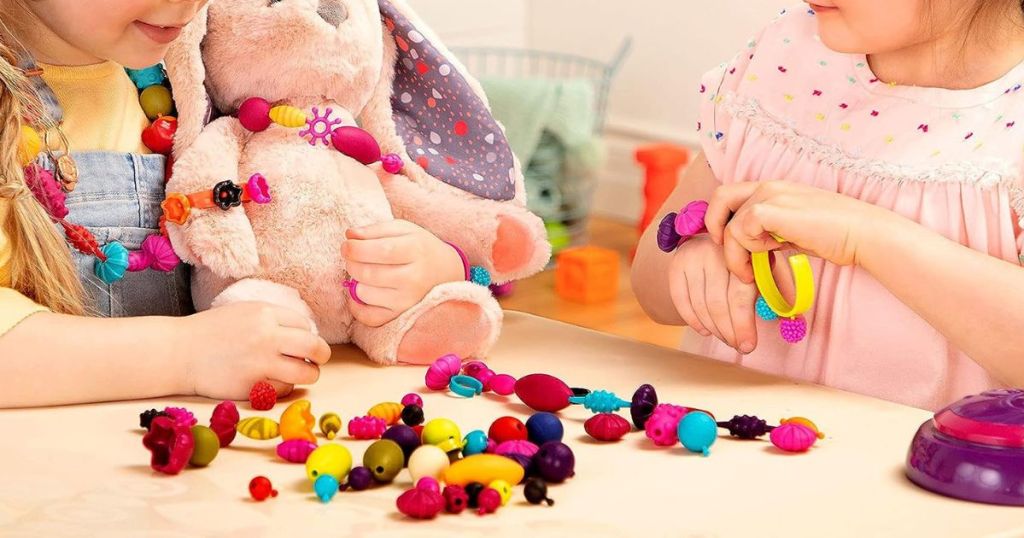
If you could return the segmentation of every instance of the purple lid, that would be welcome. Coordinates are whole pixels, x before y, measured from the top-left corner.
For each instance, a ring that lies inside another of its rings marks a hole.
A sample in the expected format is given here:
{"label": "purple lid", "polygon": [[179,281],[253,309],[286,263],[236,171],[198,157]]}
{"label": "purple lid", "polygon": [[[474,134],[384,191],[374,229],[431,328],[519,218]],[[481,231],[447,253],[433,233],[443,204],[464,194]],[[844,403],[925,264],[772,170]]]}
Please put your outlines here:
{"label": "purple lid", "polygon": [[954,438],[985,445],[1019,448],[1024,448],[1024,390],[1016,389],[1000,389],[965,398],[953,404],[936,414],[934,421],[939,431]]}

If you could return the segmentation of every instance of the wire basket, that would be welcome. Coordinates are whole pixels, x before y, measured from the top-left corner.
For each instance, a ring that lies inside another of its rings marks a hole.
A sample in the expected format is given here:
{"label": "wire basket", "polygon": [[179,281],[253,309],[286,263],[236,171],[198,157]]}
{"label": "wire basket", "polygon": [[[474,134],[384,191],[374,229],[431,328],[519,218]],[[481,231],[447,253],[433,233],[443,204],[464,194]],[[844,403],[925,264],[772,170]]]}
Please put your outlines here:
{"label": "wire basket", "polygon": [[[611,60],[607,62],[573,54],[518,48],[477,47],[469,48],[452,48],[453,52],[473,75],[479,78],[582,80],[590,83],[593,88],[595,112],[594,135],[599,137],[603,132],[607,113],[608,97],[613,82],[632,46],[632,40],[626,37]],[[587,224],[596,181],[595,177],[577,178],[563,175],[557,183],[546,187],[558,189],[557,198],[559,207],[545,217],[553,247],[558,250],[567,246],[587,243]],[[550,193],[528,191],[528,197],[543,196]],[[531,163],[523,163],[528,169]]]}

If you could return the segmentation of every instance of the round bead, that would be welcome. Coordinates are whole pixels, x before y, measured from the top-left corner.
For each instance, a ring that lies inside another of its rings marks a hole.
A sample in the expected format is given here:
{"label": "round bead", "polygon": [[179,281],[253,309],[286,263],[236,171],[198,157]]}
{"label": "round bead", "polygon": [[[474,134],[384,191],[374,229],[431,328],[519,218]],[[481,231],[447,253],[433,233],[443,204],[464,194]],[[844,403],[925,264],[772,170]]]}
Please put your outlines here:
{"label": "round bead", "polygon": [[433,477],[423,477],[418,480],[415,485],[416,489],[419,489],[429,491],[440,494],[441,491],[439,482]]}
{"label": "round bead", "polygon": [[369,469],[377,482],[384,484],[391,483],[404,466],[405,456],[401,446],[393,440],[383,439],[375,442],[366,449],[363,458],[363,465]]}
{"label": "round bead", "polygon": [[759,296],[755,304],[755,309],[759,318],[765,321],[774,321],[778,319],[778,315],[773,311],[771,309],[764,298]]}
{"label": "round bead", "polygon": [[677,427],[677,435],[682,445],[692,452],[700,453],[705,456],[709,455],[709,450],[717,438],[717,425],[713,417],[702,411],[691,411],[682,417]]}
{"label": "round bead", "polygon": [[519,440],[527,440],[529,436],[526,426],[520,420],[513,417],[506,416],[495,420],[490,427],[488,433],[488,437],[500,444],[506,441]]}
{"label": "round bead", "polygon": [[547,497],[548,490],[547,485],[541,478],[529,478],[526,482],[524,488],[524,494],[527,500],[530,504],[537,505],[545,502],[550,506],[555,502]]}
{"label": "round bead", "polygon": [[424,477],[432,477],[436,479],[441,478],[450,465],[450,461],[446,452],[436,446],[430,445],[423,445],[415,450],[409,458],[408,466],[410,474],[414,482]]}
{"label": "round bead", "polygon": [[512,494],[512,485],[503,480],[495,480],[488,485],[488,487],[498,492],[501,497],[501,505],[503,506],[507,505],[511,498]]}
{"label": "round bead", "polygon": [[402,425],[394,425],[384,432],[381,439],[387,439],[395,442],[401,447],[404,455],[404,462],[407,462],[413,451],[421,445],[421,441],[419,436],[410,426]]}
{"label": "round bead", "polygon": [[414,405],[418,406],[422,408],[423,406],[423,402],[422,398],[419,394],[413,393],[409,393],[404,396],[401,400],[401,404],[405,406]]}
{"label": "round bead", "polygon": [[562,442],[552,441],[541,446],[538,452],[534,457],[536,468],[541,477],[552,483],[560,483],[574,475],[575,458],[571,449]]}
{"label": "round bead", "polygon": [[807,331],[807,325],[805,320],[802,316],[792,319],[781,319],[779,329],[782,337],[787,343],[794,344],[798,343],[806,337]]}
{"label": "round bead", "polygon": [[389,154],[382,156],[381,161],[384,171],[390,174],[398,174],[404,166],[403,158],[396,154]]}
{"label": "round bead", "polygon": [[561,441],[564,434],[564,427],[558,417],[550,413],[544,412],[534,413],[527,421],[526,426],[529,440],[538,446],[550,441]]}
{"label": "round bead", "polygon": [[471,276],[470,280],[475,284],[477,284],[486,287],[490,286],[492,282],[491,276],[489,272],[486,268],[479,266],[471,266]]}
{"label": "round bead", "polygon": [[154,120],[161,116],[171,115],[173,111],[173,101],[170,89],[161,85],[154,85],[148,87],[141,92],[140,97],[140,103],[143,110],[146,115],[150,120]]}
{"label": "round bead", "polygon": [[316,449],[307,459],[306,464],[307,477],[312,482],[324,474],[328,474],[335,477],[339,481],[345,477],[351,469],[352,459],[351,455],[347,448],[339,444],[325,444]]}
{"label": "round bead", "polygon": [[463,488],[459,486],[446,486],[442,493],[445,500],[447,512],[453,514],[459,514],[468,506],[468,496]]}
{"label": "round bead", "polygon": [[349,473],[347,482],[347,486],[355,491],[362,491],[369,488],[373,480],[373,476],[369,469],[363,466],[359,466],[352,469]]}
{"label": "round bead", "polygon": [[218,453],[220,446],[220,440],[216,433],[208,427],[199,425],[195,425],[191,429],[194,441],[194,449],[189,462],[192,466],[199,467],[206,467],[214,460]]}
{"label": "round bead", "polygon": [[261,132],[267,129],[271,124],[270,112],[271,106],[269,102],[261,98],[255,97],[248,99],[241,104],[238,111],[238,117],[239,121],[244,128],[252,132]]}
{"label": "round bead", "polygon": [[94,265],[94,271],[96,276],[106,284],[112,284],[122,278],[127,270],[129,263],[129,254],[126,248],[118,242],[114,241],[106,244],[100,249],[106,257],[106,262],[97,258]]}
{"label": "round bead", "polygon": [[488,439],[486,433],[480,430],[474,430],[467,434],[463,442],[462,455],[467,456],[484,453],[486,451],[488,444]]}
{"label": "round bead", "polygon": [[490,380],[490,389],[496,394],[504,396],[513,395],[516,379],[510,375],[506,374],[499,374],[494,376]]}
{"label": "round bead", "polygon": [[402,422],[409,426],[415,426],[424,423],[424,414],[422,408],[418,405],[412,404],[404,407],[401,414],[401,418]]}
{"label": "round bead", "polygon": [[262,476],[257,476],[250,481],[249,486],[249,491],[252,498],[257,501],[263,501],[270,497],[276,497],[278,493],[272,486],[270,480]]}
{"label": "round bead", "polygon": [[491,381],[496,375],[494,371],[488,368],[484,368],[477,371],[472,377],[480,382],[482,387],[482,391],[486,392],[490,390]]}

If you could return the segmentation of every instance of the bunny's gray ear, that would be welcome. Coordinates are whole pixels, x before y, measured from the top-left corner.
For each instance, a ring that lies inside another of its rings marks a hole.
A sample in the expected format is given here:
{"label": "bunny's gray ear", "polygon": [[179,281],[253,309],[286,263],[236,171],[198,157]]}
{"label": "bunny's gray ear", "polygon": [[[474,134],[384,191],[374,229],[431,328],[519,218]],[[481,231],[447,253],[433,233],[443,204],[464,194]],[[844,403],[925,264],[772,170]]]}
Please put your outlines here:
{"label": "bunny's gray ear", "polygon": [[165,58],[165,65],[172,88],[178,115],[177,120],[178,124],[174,142],[174,155],[176,156],[193,144],[205,125],[210,121],[212,113],[211,102],[205,88],[206,71],[201,52],[201,46],[207,32],[208,14],[209,6],[205,6],[170,47]]}
{"label": "bunny's gray ear", "polygon": [[399,0],[378,0],[386,39],[393,40],[395,53],[390,98],[394,130],[400,138],[410,159],[427,174],[455,187],[483,198],[502,201],[513,199],[521,177],[507,138],[481,96],[474,87],[478,87],[444,47],[428,38],[429,30],[421,26],[412,11]]}

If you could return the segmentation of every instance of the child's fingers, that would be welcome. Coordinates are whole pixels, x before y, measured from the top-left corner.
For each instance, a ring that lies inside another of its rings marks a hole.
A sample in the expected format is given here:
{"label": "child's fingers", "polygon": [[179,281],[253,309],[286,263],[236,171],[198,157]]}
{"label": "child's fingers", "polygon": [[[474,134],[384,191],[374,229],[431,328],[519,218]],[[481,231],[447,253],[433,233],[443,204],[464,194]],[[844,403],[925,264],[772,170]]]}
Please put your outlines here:
{"label": "child's fingers", "polygon": [[400,235],[398,236],[369,239],[349,239],[342,246],[342,254],[346,261],[374,264],[395,265],[402,265],[414,262],[415,246],[414,235]]}
{"label": "child's fingers", "polygon": [[729,307],[733,330],[739,350],[743,353],[749,353],[755,349],[757,344],[757,338],[755,314],[755,304],[757,296],[757,290],[755,286],[742,282],[734,275],[730,274],[728,294],[729,298]]}
{"label": "child's fingers", "polygon": [[728,297],[730,274],[723,265],[705,266],[705,303],[714,324],[725,343],[731,347],[737,348],[737,343],[733,329],[733,323],[731,318]]}
{"label": "child's fingers", "polygon": [[358,239],[365,240],[399,236],[411,233],[416,227],[411,222],[400,220],[391,220],[371,225],[355,228],[351,228],[346,231],[346,237],[349,239]]}
{"label": "child's fingers", "polygon": [[351,301],[349,303],[351,312],[356,321],[368,327],[380,327],[397,318],[398,313],[382,307],[371,305],[361,305]]}
{"label": "child's fingers", "polygon": [[670,286],[670,293],[675,307],[686,325],[705,337],[711,334],[698,319],[692,307],[688,291],[688,286],[685,273],[682,273],[676,277],[679,281],[676,285]]}
{"label": "child's fingers", "polygon": [[720,340],[724,339],[715,324],[706,304],[705,276],[702,270],[690,272],[687,276],[687,287],[691,306],[701,324],[712,334]]}
{"label": "child's fingers", "polygon": [[268,373],[271,378],[293,385],[307,385],[315,383],[318,379],[320,374],[319,366],[294,357],[282,355],[273,360]]}
{"label": "child's fingers", "polygon": [[276,392],[279,397],[283,397],[289,395],[294,389],[294,385],[271,379],[267,380],[274,388]]}
{"label": "child's fingers", "polygon": [[742,182],[722,186],[716,189],[709,202],[709,206],[705,216],[705,226],[715,243],[722,244],[723,240],[723,232],[733,213],[743,206],[757,190],[759,183],[755,182]]}
{"label": "child's fingers", "polygon": [[737,276],[743,283],[752,284],[754,281],[752,267],[750,263],[750,254],[736,238],[731,233],[727,233],[724,239],[723,250],[726,266],[730,273]]}
{"label": "child's fingers", "polygon": [[383,308],[394,311],[404,311],[408,305],[403,304],[402,297],[398,290],[391,288],[385,288],[366,284],[360,281],[356,288],[356,292],[360,300],[369,305]]}
{"label": "child's fingers", "polygon": [[312,321],[304,314],[289,308],[274,305],[269,307],[275,320],[279,326],[289,328],[302,329],[308,332],[312,330]]}
{"label": "child's fingers", "polygon": [[320,337],[307,330],[288,328],[282,328],[278,334],[278,350],[280,354],[301,359],[309,359],[318,365],[326,363],[330,359],[331,351],[329,345]]}
{"label": "child's fingers", "polygon": [[405,265],[392,265],[370,264],[358,262],[351,262],[346,264],[346,269],[352,279],[357,280],[359,284],[357,292],[361,292],[364,286],[372,286],[380,288],[384,288],[397,289],[408,277]]}

